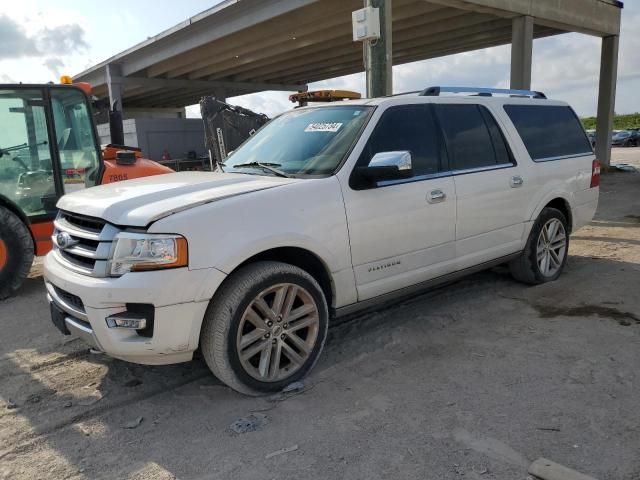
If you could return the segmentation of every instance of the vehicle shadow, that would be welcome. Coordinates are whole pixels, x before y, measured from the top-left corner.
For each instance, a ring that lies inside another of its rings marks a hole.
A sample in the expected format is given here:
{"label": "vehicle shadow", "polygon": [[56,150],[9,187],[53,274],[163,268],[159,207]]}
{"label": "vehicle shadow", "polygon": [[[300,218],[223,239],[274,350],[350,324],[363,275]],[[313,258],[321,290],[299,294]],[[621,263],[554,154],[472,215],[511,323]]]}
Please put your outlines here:
{"label": "vehicle shadow", "polygon": [[[399,391],[408,396],[396,422],[409,421],[405,415],[424,419],[425,403],[433,419],[450,417],[446,407],[453,397],[480,422],[492,420],[484,405],[475,405],[474,397],[535,376],[542,390],[557,388],[555,377],[544,379],[526,360],[512,356],[525,347],[510,345],[509,340],[531,336],[530,328],[549,329],[549,317],[562,324],[576,317],[618,326],[619,315],[640,310],[637,298],[628,298],[628,283],[638,264],[571,256],[566,273],[554,284],[530,287],[513,282],[504,267],[483,272],[416,297],[335,322],[331,328],[324,356],[299,393],[300,399],[283,396],[256,398],[241,396],[221,385],[200,360],[173,366],[140,366],[93,354],[78,341],[60,336],[49,322],[42,281],[28,281],[19,297],[0,304],[0,320],[9,322],[10,335],[0,343],[0,408],[0,473],[13,478],[32,476],[46,467],[51,478],[262,478],[274,472],[264,461],[264,455],[312,437],[312,429],[336,428],[334,405],[347,406],[379,395],[394,399]],[[234,420],[266,412],[272,422],[250,438],[229,430]],[[525,397],[508,400],[514,411],[532,408]],[[548,338],[526,347],[544,356]],[[480,370],[478,364],[491,356],[491,372]],[[598,277],[611,279],[606,293],[600,288]],[[636,389],[619,394],[619,401],[627,402]],[[307,429],[300,424],[310,413],[315,420]],[[544,406],[536,406],[536,414],[548,414]],[[519,434],[530,435],[528,422]],[[500,404],[502,392],[490,401]],[[296,471],[283,470],[285,479]],[[632,317],[627,327],[637,324]]]}

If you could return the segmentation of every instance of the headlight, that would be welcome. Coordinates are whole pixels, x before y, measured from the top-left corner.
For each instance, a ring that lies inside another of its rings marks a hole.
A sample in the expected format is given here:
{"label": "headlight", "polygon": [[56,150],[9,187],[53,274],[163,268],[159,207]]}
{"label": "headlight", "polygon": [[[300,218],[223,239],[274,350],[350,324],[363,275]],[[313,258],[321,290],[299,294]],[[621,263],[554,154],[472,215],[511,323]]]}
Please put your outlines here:
{"label": "headlight", "polygon": [[183,267],[188,265],[187,239],[177,235],[136,234],[126,232],[122,232],[117,235],[114,241],[115,245],[110,265],[110,273],[115,276],[119,276],[129,272]]}

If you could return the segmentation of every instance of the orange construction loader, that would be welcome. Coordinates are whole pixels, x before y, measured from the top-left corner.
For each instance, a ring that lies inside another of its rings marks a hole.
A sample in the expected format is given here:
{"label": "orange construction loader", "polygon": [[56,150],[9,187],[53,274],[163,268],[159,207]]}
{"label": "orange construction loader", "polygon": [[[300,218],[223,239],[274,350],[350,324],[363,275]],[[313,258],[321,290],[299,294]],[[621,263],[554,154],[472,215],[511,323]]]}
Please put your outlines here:
{"label": "orange construction loader", "polygon": [[53,222],[57,214],[56,205],[58,199],[66,193],[97,185],[146,176],[173,172],[170,168],[144,158],[139,149],[117,145],[100,146],[93,118],[90,97],[91,87],[86,83],[71,84],[70,79],[63,77],[63,84],[0,84],[0,299],[8,297],[20,287],[29,272],[35,255],[45,255],[52,247]]}

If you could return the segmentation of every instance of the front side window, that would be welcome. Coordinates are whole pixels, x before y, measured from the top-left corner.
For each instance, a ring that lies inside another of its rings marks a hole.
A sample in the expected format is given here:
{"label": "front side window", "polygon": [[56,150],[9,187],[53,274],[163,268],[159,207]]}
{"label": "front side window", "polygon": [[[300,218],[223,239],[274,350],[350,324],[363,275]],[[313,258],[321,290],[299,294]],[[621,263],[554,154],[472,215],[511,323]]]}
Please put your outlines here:
{"label": "front side window", "polygon": [[0,90],[0,194],[13,202],[30,217],[53,214],[57,197],[49,143],[45,110],[45,102],[41,90],[14,89],[16,90]]}
{"label": "front side window", "polygon": [[65,194],[96,184],[98,171],[98,156],[90,111],[83,93],[74,88],[57,88],[51,90],[51,101],[57,145],[60,155],[61,170]]}
{"label": "front side window", "polygon": [[550,160],[569,156],[588,155],[592,153],[591,145],[578,118],[572,109],[566,106],[518,105],[505,105],[504,108],[522,139],[529,154],[534,161]]}
{"label": "front side window", "polygon": [[440,151],[440,141],[437,126],[431,110],[430,105],[404,105],[389,108],[385,111],[365,147],[358,161],[357,166],[366,166],[376,153],[395,151],[409,151],[412,156],[412,164],[413,172],[415,176],[433,174],[442,170]]}
{"label": "front side window", "polygon": [[435,106],[435,110],[445,135],[448,155],[452,166],[452,170],[464,170],[488,167],[510,163],[510,157],[506,145],[499,128],[491,114],[483,107],[479,105],[453,104],[440,104]]}
{"label": "front side window", "polygon": [[350,106],[333,106],[294,110],[281,115],[267,124],[226,159],[223,165],[224,172],[263,174],[274,173],[266,166],[289,175],[330,175],[336,170],[353,145],[367,120],[372,107],[348,105]]}

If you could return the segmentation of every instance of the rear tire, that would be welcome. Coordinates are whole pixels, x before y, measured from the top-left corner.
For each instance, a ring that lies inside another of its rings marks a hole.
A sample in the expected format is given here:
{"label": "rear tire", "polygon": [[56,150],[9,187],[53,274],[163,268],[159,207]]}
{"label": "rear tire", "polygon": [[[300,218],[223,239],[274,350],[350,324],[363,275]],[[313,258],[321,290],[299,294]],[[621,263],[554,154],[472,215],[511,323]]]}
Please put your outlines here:
{"label": "rear tire", "polygon": [[247,265],[231,275],[220,288],[212,300],[206,312],[200,338],[201,352],[207,364],[216,377],[233,389],[241,393],[255,396],[279,391],[288,385],[305,377],[318,360],[326,339],[328,324],[328,306],[322,289],[314,278],[302,269],[285,263],[263,261]]}
{"label": "rear tire", "polygon": [[29,230],[19,217],[9,210],[0,206],[0,300],[7,298],[17,291],[22,285],[32,266],[34,255],[34,246]]}
{"label": "rear tire", "polygon": [[533,226],[522,255],[509,263],[511,275],[518,281],[532,285],[540,284],[556,280],[560,275],[567,261],[569,244],[568,223],[563,213],[557,209],[548,207],[543,209]]}

